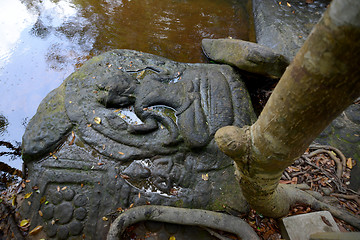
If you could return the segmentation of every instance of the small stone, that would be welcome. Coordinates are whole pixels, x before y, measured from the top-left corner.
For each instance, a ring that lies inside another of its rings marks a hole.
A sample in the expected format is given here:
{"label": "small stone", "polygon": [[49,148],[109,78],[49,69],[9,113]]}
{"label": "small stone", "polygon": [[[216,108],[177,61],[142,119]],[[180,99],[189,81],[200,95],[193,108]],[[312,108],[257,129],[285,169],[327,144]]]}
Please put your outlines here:
{"label": "small stone", "polygon": [[281,223],[282,233],[283,236],[288,236],[289,240],[305,239],[309,239],[310,235],[315,233],[322,232],[338,232],[340,231],[330,212],[326,211],[315,212],[287,217],[281,219]]}
{"label": "small stone", "polygon": [[70,222],[72,218],[73,214],[73,209],[74,211],[72,204],[68,202],[64,202],[55,208],[54,214],[54,218],[60,220],[58,221],[60,224],[64,224]]}
{"label": "small stone", "polygon": [[69,230],[68,226],[63,225],[58,227],[57,235],[57,239],[62,240],[68,239],[69,231]]}
{"label": "small stone", "polygon": [[77,221],[74,221],[69,224],[70,235],[75,236],[79,235],[80,234],[81,234],[83,228],[83,224],[81,222]]}
{"label": "small stone", "polygon": [[63,198],[68,201],[71,201],[73,198],[75,194],[75,191],[69,188],[66,188],[66,189],[62,191]]}
{"label": "small stone", "polygon": [[42,210],[41,210],[43,215],[43,219],[47,220],[51,220],[49,219],[53,218],[54,214],[54,210],[55,206],[53,204],[50,204],[46,205],[42,205]]}
{"label": "small stone", "polygon": [[80,207],[76,209],[75,209],[74,213],[74,217],[79,220],[84,220],[87,214],[87,210],[85,208],[81,207]]}
{"label": "small stone", "polygon": [[62,202],[63,198],[62,194],[60,192],[56,191],[53,191],[49,194],[48,194],[50,197],[50,202],[51,202],[56,205],[60,204]]}
{"label": "small stone", "polygon": [[84,195],[77,195],[76,197],[75,195],[74,202],[75,206],[78,207],[85,206],[87,204],[88,200],[86,196]]}
{"label": "small stone", "polygon": [[56,235],[58,226],[55,223],[54,225],[50,223],[48,223],[45,227],[45,231],[47,236],[50,237],[54,237]]}

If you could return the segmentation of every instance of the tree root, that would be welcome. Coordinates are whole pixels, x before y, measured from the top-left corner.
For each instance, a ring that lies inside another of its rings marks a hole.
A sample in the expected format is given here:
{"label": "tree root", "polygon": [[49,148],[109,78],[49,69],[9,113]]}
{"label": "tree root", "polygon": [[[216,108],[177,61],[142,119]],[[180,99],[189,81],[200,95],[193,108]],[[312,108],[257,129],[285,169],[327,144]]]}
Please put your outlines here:
{"label": "tree root", "polygon": [[243,239],[259,239],[258,235],[255,232],[247,223],[240,218],[225,214],[211,211],[196,209],[189,209],[163,206],[145,205],[130,209],[119,215],[111,225],[107,236],[107,240],[113,240],[118,239],[128,226],[138,222],[147,220],[171,223],[176,224],[197,226],[205,228],[210,228],[232,233]]}
{"label": "tree root", "polygon": [[352,214],[348,213],[347,211],[328,204],[321,201],[321,198],[315,198],[314,195],[298,189],[290,185],[280,184],[279,187],[283,188],[289,198],[290,204],[290,205],[294,205],[300,203],[306,204],[310,205],[312,209],[319,211],[324,211],[324,210],[328,211],[334,216],[345,221],[354,227],[358,229],[360,229],[360,218],[357,217]]}

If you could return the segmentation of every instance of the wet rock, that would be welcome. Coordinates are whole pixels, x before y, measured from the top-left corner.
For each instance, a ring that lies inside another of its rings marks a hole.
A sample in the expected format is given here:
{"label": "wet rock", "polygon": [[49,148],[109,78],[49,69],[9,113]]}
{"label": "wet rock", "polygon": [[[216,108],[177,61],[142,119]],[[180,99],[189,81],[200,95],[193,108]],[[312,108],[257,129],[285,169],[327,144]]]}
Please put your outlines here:
{"label": "wet rock", "polygon": [[326,0],[316,0],[312,3],[307,3],[304,1],[293,0],[283,1],[271,1],[253,0],[253,6],[254,22],[257,42],[262,45],[268,47],[292,60],[310,33],[313,27],[318,21],[322,15],[330,1]]}
{"label": "wet rock", "polygon": [[[33,184],[39,187],[40,193],[32,196],[32,205],[24,204],[20,207],[22,216],[31,219],[31,224],[44,226],[49,237],[64,239],[70,236],[85,236],[90,239],[105,239],[110,223],[108,214],[131,206],[152,204],[220,210],[227,206],[238,211],[246,211],[248,207],[240,192],[239,186],[234,174],[234,168],[231,160],[218,149],[213,138],[217,129],[227,125],[243,126],[251,124],[256,120],[246,87],[237,71],[227,65],[178,63],[158,56],[129,50],[115,50],[91,59],[78,70],[68,77],[60,87],[49,94],[39,106],[39,111],[29,123],[24,137],[23,153],[31,185],[26,186],[29,193]],[[49,205],[42,218],[37,211]],[[48,199],[48,203],[39,200],[42,198]],[[43,133],[38,133],[43,129],[47,130]]]}
{"label": "wet rock", "polygon": [[282,55],[275,52],[270,48],[251,42],[233,39],[202,39],[202,48],[205,55],[210,59],[217,62],[231,65],[245,71],[262,75],[280,78],[288,65],[289,65],[289,61]]}

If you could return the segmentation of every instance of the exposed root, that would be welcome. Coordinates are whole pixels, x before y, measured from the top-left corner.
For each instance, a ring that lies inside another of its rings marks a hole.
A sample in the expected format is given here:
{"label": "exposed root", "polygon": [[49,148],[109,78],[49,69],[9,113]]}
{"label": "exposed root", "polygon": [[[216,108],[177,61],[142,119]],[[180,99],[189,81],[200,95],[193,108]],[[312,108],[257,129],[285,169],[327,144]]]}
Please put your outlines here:
{"label": "exposed root", "polygon": [[291,205],[294,205],[300,203],[306,204],[310,205],[312,209],[319,211],[324,211],[324,210],[328,211],[334,216],[345,221],[351,225],[358,229],[360,229],[360,218],[357,217],[352,214],[348,213],[347,211],[328,204],[321,201],[321,198],[316,198],[312,195],[304,191],[302,191],[290,185],[288,185],[280,184],[279,187],[283,188],[289,198]]}
{"label": "exposed root", "polygon": [[360,207],[360,197],[357,195],[350,195],[340,194],[334,193],[332,194],[331,195],[331,196],[338,197],[338,198],[342,198],[350,200],[355,200]]}
{"label": "exposed root", "polygon": [[138,222],[149,220],[176,224],[197,226],[199,227],[215,229],[235,234],[242,239],[259,239],[258,235],[255,232],[247,223],[240,218],[225,214],[211,211],[196,209],[188,209],[164,206],[145,205],[130,209],[119,215],[111,225],[107,236],[107,240],[113,240],[118,239],[128,226]]}

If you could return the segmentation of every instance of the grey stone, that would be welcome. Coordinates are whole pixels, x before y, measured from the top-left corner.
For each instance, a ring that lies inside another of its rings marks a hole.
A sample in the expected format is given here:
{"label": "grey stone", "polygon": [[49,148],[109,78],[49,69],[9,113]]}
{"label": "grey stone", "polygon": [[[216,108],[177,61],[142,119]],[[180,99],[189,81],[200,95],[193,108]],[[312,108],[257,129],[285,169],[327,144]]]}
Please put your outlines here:
{"label": "grey stone", "polygon": [[[248,93],[239,73],[230,66],[226,65],[180,63],[149,54],[128,50],[115,50],[93,58],[68,77],[60,87],[48,95],[40,105],[39,111],[29,123],[24,136],[23,149],[24,159],[31,183],[39,186],[40,193],[33,196],[31,207],[26,204],[21,205],[21,213],[24,218],[29,218],[34,225],[48,225],[54,222],[59,225],[58,238],[68,236],[74,221],[82,224],[80,235],[85,234],[88,239],[105,239],[110,222],[102,218],[120,207],[125,209],[132,205],[156,204],[192,208],[200,208],[216,210],[223,210],[223,205],[239,211],[245,211],[249,208],[241,193],[235,176],[232,161],[217,148],[213,137],[218,128],[228,125],[243,126],[252,124],[256,118],[252,108]],[[53,218],[50,213],[46,219],[39,216],[38,210],[43,208],[44,203],[39,203],[42,196],[55,206]],[[68,232],[63,236],[59,235],[63,227]],[[31,191],[31,186],[27,186],[27,191]],[[45,133],[40,131],[46,127]]]}
{"label": "grey stone", "polygon": [[80,195],[82,194],[78,195],[74,198],[74,205],[77,207],[81,207],[86,205],[88,201],[87,197],[84,195]]}
{"label": "grey stone", "polygon": [[64,189],[66,190],[62,190],[62,193],[64,200],[69,201],[71,201],[73,198],[75,194],[74,190],[73,190],[69,188]]}
{"label": "grey stone", "polygon": [[57,233],[58,225],[50,223],[48,224],[46,224],[45,229],[44,227],[46,235],[49,237],[55,237]]}
{"label": "grey stone", "polygon": [[289,64],[289,61],[282,55],[275,52],[270,48],[251,42],[234,39],[202,39],[202,48],[205,55],[212,60],[219,63],[223,63],[231,65],[248,72],[274,77],[280,78]]}
{"label": "grey stone", "polygon": [[74,211],[72,204],[68,202],[64,202],[57,206],[56,207],[54,211],[54,218],[58,220],[59,223],[64,224],[70,222],[71,218],[72,220],[73,213],[73,209]]}
{"label": "grey stone", "polygon": [[310,240],[356,240],[360,239],[360,233],[358,232],[321,232],[319,233],[315,233],[311,235],[310,236]]}
{"label": "grey stone", "polygon": [[81,222],[74,220],[76,221],[72,221],[69,225],[69,231],[70,235],[75,236],[79,235],[82,231],[83,228],[83,224]]}
{"label": "grey stone", "polygon": [[[318,21],[322,15],[330,1],[326,0],[317,0],[309,4],[304,1],[293,0],[283,1],[271,1],[253,0],[253,4],[254,22],[257,42],[262,45],[268,47],[292,60],[293,58],[301,47],[314,26]],[[288,3],[292,6],[288,7],[287,3]]]}
{"label": "grey stone", "polygon": [[47,205],[43,205],[42,208],[43,218],[47,220],[48,220],[52,219],[54,215],[54,211],[55,207],[53,204],[49,204]]}
{"label": "grey stone", "polygon": [[287,217],[281,219],[281,224],[282,236],[289,240],[309,239],[310,235],[319,232],[333,232],[340,231],[337,225],[330,212],[326,211],[315,212],[311,213],[303,214]]}
{"label": "grey stone", "polygon": [[78,220],[84,220],[87,214],[87,210],[85,209],[86,208],[80,207],[74,210],[74,217]]}
{"label": "grey stone", "polygon": [[69,235],[69,230],[68,226],[67,226],[62,225],[58,227],[57,234],[57,239],[62,240],[68,239]]}

